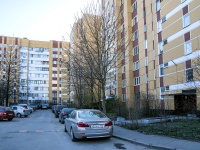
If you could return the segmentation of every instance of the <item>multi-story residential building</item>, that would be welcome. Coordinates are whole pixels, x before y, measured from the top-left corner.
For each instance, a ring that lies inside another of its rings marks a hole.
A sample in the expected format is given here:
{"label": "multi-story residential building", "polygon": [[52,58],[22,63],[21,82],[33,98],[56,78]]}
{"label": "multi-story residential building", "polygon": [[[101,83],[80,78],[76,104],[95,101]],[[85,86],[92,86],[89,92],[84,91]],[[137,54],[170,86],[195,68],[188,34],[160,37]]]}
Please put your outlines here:
{"label": "multi-story residential building", "polygon": [[[10,99],[10,103],[49,103],[60,104],[68,101],[67,97],[64,97],[65,93],[62,92],[63,85],[61,81],[62,81],[62,59],[64,55],[64,51],[69,49],[69,42],[57,41],[39,41],[29,40],[26,38],[20,38],[0,36],[0,40],[1,48],[1,54],[4,49],[5,52],[8,45],[14,45],[16,48],[16,58],[19,63],[17,70],[16,70],[19,74],[19,92],[14,97]],[[2,59],[1,60],[2,62],[4,55],[1,55]]]}
{"label": "multi-story residential building", "polygon": [[[195,73],[194,72],[198,67],[195,62],[199,56],[200,28],[200,18],[198,14],[200,13],[200,1],[194,0],[177,0],[173,1],[157,0],[152,1],[136,0],[116,0],[116,6],[120,7],[119,11],[121,18],[121,25],[128,31],[128,35],[123,37],[123,33],[119,38],[123,39],[132,37],[132,42],[126,49],[122,49],[127,55],[121,59],[121,67],[125,69],[118,69],[117,78],[117,94],[119,98],[122,94],[122,101],[132,101],[139,100],[142,93],[146,95],[146,100],[148,100],[148,95],[154,95],[154,99],[160,101],[160,108],[174,110],[178,111],[183,109],[190,110],[193,108],[200,110],[200,101],[198,89],[199,87],[199,79],[195,77]],[[183,108],[186,103],[189,108]]]}

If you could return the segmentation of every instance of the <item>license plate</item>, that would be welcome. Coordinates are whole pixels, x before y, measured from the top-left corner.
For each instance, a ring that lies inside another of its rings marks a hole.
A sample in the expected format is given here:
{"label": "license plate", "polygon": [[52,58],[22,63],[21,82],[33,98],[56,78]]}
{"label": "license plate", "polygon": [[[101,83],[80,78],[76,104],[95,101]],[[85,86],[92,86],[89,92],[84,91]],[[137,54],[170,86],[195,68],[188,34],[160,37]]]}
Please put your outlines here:
{"label": "license plate", "polygon": [[103,125],[91,125],[91,128],[103,128],[105,126]]}
{"label": "license plate", "polygon": [[11,116],[12,115],[14,114],[7,114]]}

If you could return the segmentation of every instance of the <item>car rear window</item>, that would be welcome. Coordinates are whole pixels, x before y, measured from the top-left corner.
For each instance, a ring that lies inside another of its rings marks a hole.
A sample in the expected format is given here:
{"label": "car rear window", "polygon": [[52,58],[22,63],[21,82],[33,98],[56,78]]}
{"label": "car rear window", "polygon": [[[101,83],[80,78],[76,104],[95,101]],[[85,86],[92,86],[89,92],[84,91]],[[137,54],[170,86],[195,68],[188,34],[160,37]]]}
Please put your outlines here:
{"label": "car rear window", "polygon": [[66,108],[66,106],[58,106],[59,111],[60,110],[64,108]]}
{"label": "car rear window", "polygon": [[10,107],[6,107],[5,110],[8,111],[13,111]]}
{"label": "car rear window", "polygon": [[106,118],[106,117],[102,112],[96,111],[79,111],[78,113],[78,117],[83,119],[88,118]]}

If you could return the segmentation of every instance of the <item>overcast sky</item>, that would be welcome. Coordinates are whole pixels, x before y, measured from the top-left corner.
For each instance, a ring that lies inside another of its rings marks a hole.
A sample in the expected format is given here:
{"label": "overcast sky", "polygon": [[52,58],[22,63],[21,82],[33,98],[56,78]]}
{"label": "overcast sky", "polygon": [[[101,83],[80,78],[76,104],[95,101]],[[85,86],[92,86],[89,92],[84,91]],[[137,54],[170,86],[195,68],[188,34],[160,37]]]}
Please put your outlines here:
{"label": "overcast sky", "polygon": [[11,36],[23,38],[24,36],[30,40],[38,40],[42,41],[57,40],[59,41],[62,40],[62,36],[64,36],[66,41],[69,41],[69,35],[71,31],[71,27],[74,22],[74,15],[81,11],[79,10],[87,6],[93,0],[0,0],[0,15],[1,13],[0,21],[0,35],[7,36]]}

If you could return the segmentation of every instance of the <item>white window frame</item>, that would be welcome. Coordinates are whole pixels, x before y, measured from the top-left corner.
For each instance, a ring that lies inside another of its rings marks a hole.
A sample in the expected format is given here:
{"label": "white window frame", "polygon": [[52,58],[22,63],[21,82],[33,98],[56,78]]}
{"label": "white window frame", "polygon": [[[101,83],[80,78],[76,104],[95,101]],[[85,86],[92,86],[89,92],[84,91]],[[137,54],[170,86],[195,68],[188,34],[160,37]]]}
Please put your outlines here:
{"label": "white window frame", "polygon": [[163,51],[163,42],[162,41],[158,43],[158,54],[161,54]]}
{"label": "white window frame", "polygon": [[122,94],[122,101],[125,102],[126,100],[126,94]]}
{"label": "white window frame", "polygon": [[192,53],[192,44],[191,40],[189,40],[184,43],[184,47],[185,55],[187,55],[191,53]]}
{"label": "white window frame", "polygon": [[137,9],[137,1],[135,1],[132,6],[132,12]]}
{"label": "white window frame", "polygon": [[125,88],[126,86],[126,79],[122,80],[122,88]]}
{"label": "white window frame", "polygon": [[156,12],[160,10],[161,8],[160,4],[160,0],[157,0],[156,5]]}
{"label": "white window frame", "polygon": [[133,52],[134,56],[138,54],[139,54],[139,46],[138,45],[133,48]]}
{"label": "white window frame", "polygon": [[144,48],[147,49],[147,40],[144,40]]}
{"label": "white window frame", "polygon": [[134,62],[134,71],[138,70],[140,67],[140,62],[138,61],[136,62]]}
{"label": "white window frame", "polygon": [[183,18],[183,28],[184,28],[190,25],[190,14],[188,13],[184,15]]}
{"label": "white window frame", "polygon": [[122,66],[122,73],[125,73],[125,66],[126,65]]}
{"label": "white window frame", "polygon": [[157,33],[161,32],[162,30],[162,20],[159,20],[157,23]]}
{"label": "white window frame", "polygon": [[135,77],[134,80],[134,86],[140,85],[140,77]]}
{"label": "white window frame", "polygon": [[132,38],[133,42],[134,40],[138,39],[139,33],[137,29],[132,35]]}
{"label": "white window frame", "polygon": [[148,57],[145,57],[145,66],[148,66]]}
{"label": "white window frame", "polygon": [[132,26],[134,26],[138,21],[138,17],[136,15],[132,20]]}

